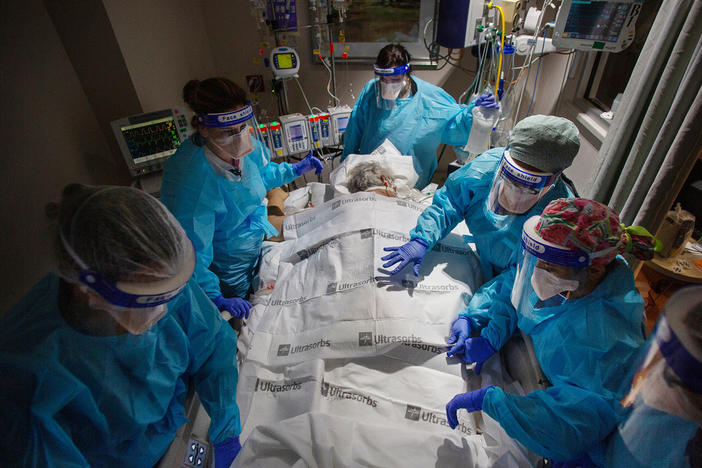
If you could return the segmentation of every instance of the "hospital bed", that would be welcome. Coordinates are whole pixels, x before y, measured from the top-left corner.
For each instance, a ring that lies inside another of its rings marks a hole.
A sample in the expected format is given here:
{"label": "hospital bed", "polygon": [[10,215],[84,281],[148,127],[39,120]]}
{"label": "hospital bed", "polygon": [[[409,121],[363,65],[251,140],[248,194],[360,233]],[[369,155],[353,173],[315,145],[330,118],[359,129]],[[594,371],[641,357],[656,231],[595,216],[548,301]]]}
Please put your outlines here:
{"label": "hospital bed", "polygon": [[[469,233],[462,224],[426,255],[417,279],[410,271],[391,278],[381,269],[382,248],[407,242],[409,233],[426,204],[364,192],[339,196],[287,218],[284,225],[285,242],[265,246],[251,318],[239,337],[240,372],[237,397],[241,412],[243,449],[233,466],[533,466],[538,458],[507,436],[497,423],[482,413],[459,412],[459,428],[450,430],[443,407],[455,394],[495,383],[510,392],[523,393],[522,387],[507,374],[501,357],[488,360],[479,377],[456,358],[447,359],[445,342],[452,322],[482,282],[478,258],[463,236]],[[537,372],[523,349],[512,366],[533,381],[528,386],[539,386]]]}
{"label": "hospital bed", "polygon": [[[539,458],[506,435],[502,428],[486,414],[459,412],[460,427],[451,431],[446,420],[445,405],[454,395],[493,383],[514,394],[532,391],[546,384],[528,342],[514,337],[497,356],[487,361],[479,377],[457,358],[446,358],[446,339],[453,321],[482,282],[479,261],[473,245],[464,240],[468,232],[463,222],[425,256],[418,278],[409,269],[392,278],[380,266],[384,247],[404,244],[420,213],[431,203],[431,190],[410,199],[390,198],[374,193],[348,193],[343,183],[349,162],[332,173],[331,184],[312,183],[291,193],[286,202],[285,213],[296,213],[284,219],[284,242],[265,244],[250,319],[241,332],[238,345],[239,375],[237,398],[241,413],[243,449],[233,465],[243,467],[452,466],[535,466]],[[177,465],[194,445],[206,441],[206,413],[193,407],[190,426],[182,429],[160,466],[191,466]],[[412,168],[403,159],[395,175],[413,185]]]}

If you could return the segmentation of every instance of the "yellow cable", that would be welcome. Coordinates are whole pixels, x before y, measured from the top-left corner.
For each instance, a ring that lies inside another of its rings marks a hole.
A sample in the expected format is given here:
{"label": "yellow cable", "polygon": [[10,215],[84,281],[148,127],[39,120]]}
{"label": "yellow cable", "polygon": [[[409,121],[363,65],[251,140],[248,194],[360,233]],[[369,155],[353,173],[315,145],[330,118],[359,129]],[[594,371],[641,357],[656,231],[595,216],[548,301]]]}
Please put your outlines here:
{"label": "yellow cable", "polygon": [[497,102],[498,96],[499,82],[501,78],[501,69],[503,57],[504,44],[505,30],[505,18],[503,9],[498,5],[497,5],[492,2],[488,2],[488,9],[496,8],[500,11],[501,25],[501,45],[497,77],[496,76],[495,90],[494,97]]}

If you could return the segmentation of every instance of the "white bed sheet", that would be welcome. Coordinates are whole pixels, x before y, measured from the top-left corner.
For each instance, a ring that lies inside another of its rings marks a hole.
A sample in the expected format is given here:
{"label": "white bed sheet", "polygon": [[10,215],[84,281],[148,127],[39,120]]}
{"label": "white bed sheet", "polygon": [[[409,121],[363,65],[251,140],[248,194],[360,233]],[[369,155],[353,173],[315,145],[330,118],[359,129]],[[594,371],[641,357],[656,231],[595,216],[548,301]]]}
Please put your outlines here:
{"label": "white bed sheet", "polygon": [[286,219],[284,226],[286,241],[267,248],[262,261],[259,286],[250,320],[241,332],[239,343],[240,374],[236,397],[241,410],[243,447],[235,466],[460,466],[530,466],[536,458],[504,433],[497,423],[481,413],[459,412],[460,428],[451,431],[445,418],[445,404],[456,394],[492,383],[519,394],[520,387],[503,374],[498,357],[489,360],[478,377],[458,359],[447,359],[445,342],[452,322],[481,283],[479,263],[472,246],[464,241],[464,224],[426,255],[417,279],[408,267],[399,277],[390,278],[379,271],[384,247],[403,244],[424,206],[365,192],[341,197]]}

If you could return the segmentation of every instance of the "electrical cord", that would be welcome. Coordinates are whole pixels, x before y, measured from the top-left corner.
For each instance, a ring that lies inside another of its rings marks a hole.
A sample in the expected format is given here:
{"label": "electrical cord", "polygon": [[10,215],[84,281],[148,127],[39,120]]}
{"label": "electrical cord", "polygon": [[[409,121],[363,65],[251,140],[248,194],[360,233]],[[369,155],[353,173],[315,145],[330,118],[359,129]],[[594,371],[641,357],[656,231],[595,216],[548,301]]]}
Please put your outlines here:
{"label": "electrical cord", "polygon": [[299,81],[298,77],[294,77],[295,80],[301,92],[309,110],[310,114],[314,114],[307,98],[306,94],[303,89],[300,82]]}
{"label": "electrical cord", "polygon": [[326,63],[326,62],[322,56],[320,55],[319,57],[322,63],[325,67],[327,70],[329,74],[329,78],[326,89],[327,89],[327,93],[334,99],[336,103],[335,105],[338,106],[340,103],[340,99],[338,98],[331,92],[330,87],[332,76],[332,72],[330,68]]}

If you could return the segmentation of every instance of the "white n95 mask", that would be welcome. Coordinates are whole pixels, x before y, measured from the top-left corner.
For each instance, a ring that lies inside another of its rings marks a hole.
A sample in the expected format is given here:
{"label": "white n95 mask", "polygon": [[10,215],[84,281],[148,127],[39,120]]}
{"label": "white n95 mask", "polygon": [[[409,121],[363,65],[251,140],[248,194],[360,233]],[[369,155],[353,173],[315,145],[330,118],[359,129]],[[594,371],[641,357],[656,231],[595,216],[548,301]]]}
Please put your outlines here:
{"label": "white n95 mask", "polygon": [[561,278],[553,274],[542,268],[535,268],[531,278],[531,284],[537,296],[543,301],[565,291],[574,291],[578,289],[579,285],[579,281],[575,280],[570,280]]}
{"label": "white n95 mask", "polygon": [[405,86],[404,80],[396,83],[391,83],[381,82],[381,95],[383,99],[390,100],[396,100],[402,91]]}

